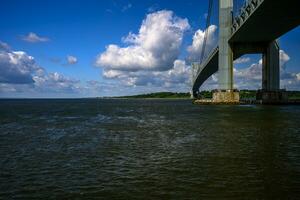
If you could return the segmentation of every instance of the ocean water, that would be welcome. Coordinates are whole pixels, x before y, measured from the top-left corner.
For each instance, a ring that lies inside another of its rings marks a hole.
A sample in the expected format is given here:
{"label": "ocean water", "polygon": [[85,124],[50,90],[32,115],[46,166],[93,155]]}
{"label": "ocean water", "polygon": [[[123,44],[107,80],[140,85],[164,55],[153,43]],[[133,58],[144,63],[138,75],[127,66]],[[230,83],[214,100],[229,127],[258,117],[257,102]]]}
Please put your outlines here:
{"label": "ocean water", "polygon": [[9,100],[0,100],[0,199],[300,199],[300,106],[207,106],[193,105],[190,100],[97,99],[23,100]]}

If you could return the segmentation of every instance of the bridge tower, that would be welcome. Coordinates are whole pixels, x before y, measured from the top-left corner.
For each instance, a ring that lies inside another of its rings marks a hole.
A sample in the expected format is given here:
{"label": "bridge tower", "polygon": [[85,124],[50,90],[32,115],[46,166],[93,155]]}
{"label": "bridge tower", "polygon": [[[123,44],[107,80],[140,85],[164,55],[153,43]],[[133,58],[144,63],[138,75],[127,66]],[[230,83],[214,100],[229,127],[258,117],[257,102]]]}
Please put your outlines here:
{"label": "bridge tower", "polygon": [[232,33],[231,26],[232,28],[233,6],[233,0],[219,0],[219,58],[218,62],[219,70],[219,75],[218,79],[219,83],[219,89],[213,92],[213,102],[220,103],[228,102],[229,103],[239,103],[239,92],[236,90],[234,90],[233,75],[233,52],[229,43],[229,40]]}
{"label": "bridge tower", "polygon": [[286,91],[284,90],[280,90],[280,49],[278,44],[276,40],[266,44],[263,49],[262,55],[262,90],[257,91],[257,100],[261,100],[263,104],[264,103],[272,103],[270,104],[277,103],[283,103],[288,101],[288,96]]}

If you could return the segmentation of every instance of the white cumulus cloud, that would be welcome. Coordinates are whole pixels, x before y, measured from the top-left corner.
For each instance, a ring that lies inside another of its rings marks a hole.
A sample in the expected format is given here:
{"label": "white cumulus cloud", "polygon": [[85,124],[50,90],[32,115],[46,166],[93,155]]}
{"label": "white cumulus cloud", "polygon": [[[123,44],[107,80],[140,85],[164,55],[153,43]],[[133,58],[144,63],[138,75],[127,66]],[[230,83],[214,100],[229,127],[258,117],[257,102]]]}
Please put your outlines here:
{"label": "white cumulus cloud", "polygon": [[251,61],[250,57],[243,57],[236,59],[234,62],[234,64],[242,64],[247,63]]}
{"label": "white cumulus cloud", "polygon": [[24,84],[29,84],[34,82],[33,79],[33,74],[38,73],[39,73],[43,70],[38,66],[37,66],[32,56],[28,56],[25,52],[21,51],[6,51],[0,50],[0,83]]}
{"label": "white cumulus cloud", "polygon": [[67,57],[67,63],[71,65],[76,64],[78,61],[77,57],[69,55]]}
{"label": "white cumulus cloud", "polygon": [[[199,62],[200,60],[202,49],[204,41],[205,31],[207,30],[202,30],[200,29],[196,31],[193,37],[193,41],[191,45],[189,46],[188,46],[187,50],[189,54],[187,60],[190,62]],[[217,26],[215,25],[210,25],[208,28],[207,33],[207,37],[205,51],[205,55],[209,54],[210,51],[216,46],[217,42],[216,31],[217,33]]]}
{"label": "white cumulus cloud", "polygon": [[179,55],[184,31],[186,31],[190,26],[187,19],[176,17],[172,11],[163,10],[154,13],[148,14],[140,27],[138,34],[129,33],[127,37],[123,38],[124,42],[128,43],[128,47],[121,47],[117,45],[111,44],[106,47],[106,51],[99,55],[96,60],[96,65],[104,68],[106,71],[111,70],[129,71],[148,70],[167,70],[172,68],[174,62]]}

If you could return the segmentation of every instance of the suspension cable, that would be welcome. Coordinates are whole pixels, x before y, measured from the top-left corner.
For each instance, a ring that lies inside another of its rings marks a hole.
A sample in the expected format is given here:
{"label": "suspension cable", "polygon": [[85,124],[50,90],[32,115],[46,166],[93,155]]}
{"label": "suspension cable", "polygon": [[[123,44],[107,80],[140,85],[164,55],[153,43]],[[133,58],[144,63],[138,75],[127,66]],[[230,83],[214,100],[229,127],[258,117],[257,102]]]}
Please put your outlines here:
{"label": "suspension cable", "polygon": [[208,35],[209,31],[210,21],[212,13],[213,1],[214,0],[209,0],[208,11],[207,17],[206,20],[206,27],[204,35],[203,43],[201,51],[200,63],[202,63],[204,57],[205,51],[207,40]]}

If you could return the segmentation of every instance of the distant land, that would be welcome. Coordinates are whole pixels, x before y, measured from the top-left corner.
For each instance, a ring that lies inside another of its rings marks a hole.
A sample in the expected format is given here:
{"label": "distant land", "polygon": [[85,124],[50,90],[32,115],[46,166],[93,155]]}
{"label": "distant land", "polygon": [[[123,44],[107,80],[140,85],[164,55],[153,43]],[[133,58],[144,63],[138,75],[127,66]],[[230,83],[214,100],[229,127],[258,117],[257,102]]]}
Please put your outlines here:
{"label": "distant land", "polygon": [[[156,92],[158,93],[153,93],[143,94],[128,96],[121,96],[116,98],[168,98],[179,99],[177,98],[183,99],[190,98],[190,96],[191,96],[189,92],[185,93],[165,92]],[[256,90],[240,90],[240,98],[243,99],[252,99],[256,98]],[[300,91],[288,91],[289,100],[290,99],[300,99]],[[212,98],[212,91],[201,91],[199,95],[203,98]]]}
{"label": "distant land", "polygon": [[190,98],[190,93],[181,93],[165,92],[156,92],[158,93],[153,93],[143,94],[128,96],[121,96],[117,98]]}

